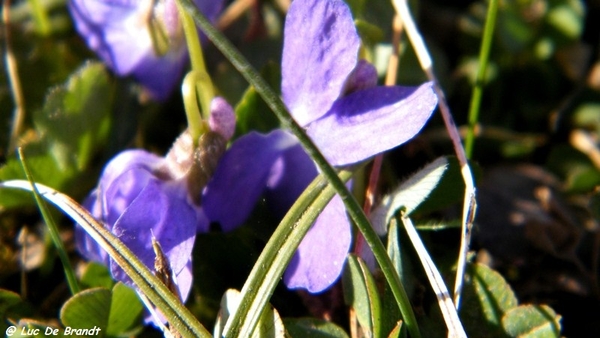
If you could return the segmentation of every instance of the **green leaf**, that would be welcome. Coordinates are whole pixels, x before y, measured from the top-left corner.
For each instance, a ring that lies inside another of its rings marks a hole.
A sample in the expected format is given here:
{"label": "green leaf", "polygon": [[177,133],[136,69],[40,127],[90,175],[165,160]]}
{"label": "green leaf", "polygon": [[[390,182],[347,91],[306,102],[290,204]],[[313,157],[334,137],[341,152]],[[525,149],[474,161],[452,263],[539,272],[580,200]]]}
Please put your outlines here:
{"label": "green leaf", "polygon": [[502,335],[502,318],[506,312],[517,306],[517,299],[509,285],[499,273],[482,264],[468,264],[460,310],[460,315],[466,330],[469,336],[485,336],[489,334]]}
{"label": "green leaf", "polygon": [[[48,154],[36,154],[27,156],[28,165],[34,176],[37,182],[54,187],[60,187],[64,185],[66,181],[71,177],[72,172],[68,171],[61,171],[52,157]],[[0,209],[7,208],[5,209],[21,206],[30,206],[35,205],[35,200],[30,193],[14,190],[1,189],[0,192]],[[25,175],[21,166],[20,161],[16,158],[10,158],[5,165],[0,168],[0,181],[5,181],[15,179],[26,179]]]}
{"label": "green leaf", "polygon": [[86,168],[93,154],[93,150],[97,143],[105,140],[108,133],[109,119],[112,103],[112,89],[108,74],[101,63],[88,62],[70,77],[66,84],[52,89],[48,95],[42,109],[34,115],[37,129],[45,136],[49,150],[62,170],[74,168],[80,171]]}
{"label": "green leaf", "polygon": [[8,313],[10,308],[19,304],[22,303],[21,297],[17,294],[11,291],[3,289],[0,289],[0,332],[5,332],[8,327],[7,321]]}
{"label": "green leaf", "polygon": [[560,333],[561,329],[560,322],[561,317],[554,312],[551,308],[545,305],[522,305],[507,312],[502,319],[502,324],[506,332],[511,337],[534,338],[541,338],[560,337]]}
{"label": "green leaf", "polygon": [[[441,179],[435,188],[423,202],[417,206],[413,214],[417,215],[439,210],[457,203],[462,203],[465,190],[465,186],[461,171],[461,167],[457,158],[453,156],[447,156],[448,165]],[[475,162],[468,162],[470,168],[471,168],[474,180],[477,181],[481,174],[481,169]]]}
{"label": "green leaf", "polygon": [[106,335],[106,330],[110,313],[111,301],[111,291],[103,288],[95,288],[82,291],[78,293],[65,302],[60,312],[60,319],[65,327],[70,327],[74,329],[85,329],[100,328],[100,336]]}
{"label": "green leaf", "polygon": [[[286,337],[285,329],[282,321],[276,309],[269,305],[264,308],[257,325],[255,329],[252,333],[251,337],[255,338],[266,337],[273,337],[277,338],[282,337]],[[241,293],[238,290],[230,289],[225,292],[221,301],[221,306],[215,327],[214,337],[222,337],[223,335],[226,323],[231,314],[235,313],[242,299]]]}
{"label": "green leaf", "polygon": [[134,331],[141,328],[141,323],[140,319],[144,308],[136,292],[131,288],[120,282],[112,288],[112,294],[110,311],[106,333],[112,336],[129,336]]}
{"label": "green leaf", "polygon": [[[245,92],[235,109],[236,119],[236,129],[235,138],[252,131],[267,133],[271,130],[279,127],[279,121],[253,86],[250,86]],[[261,73],[273,87],[278,88],[281,81],[281,76],[279,66],[273,63],[268,63]]]}
{"label": "green leaf", "polygon": [[289,335],[294,338],[302,338],[306,337],[317,338],[348,338],[347,333],[342,328],[331,322],[314,318],[287,318],[283,320],[285,328]]}
{"label": "green leaf", "polygon": [[85,290],[72,297],[64,304],[60,314],[61,321],[65,327],[69,327],[75,329],[85,329],[100,328],[99,336],[125,336],[140,325],[140,317],[143,311],[143,307],[136,293],[132,289],[121,283],[117,283],[112,290],[104,288],[96,288]]}
{"label": "green leaf", "polygon": [[375,280],[365,263],[361,258],[351,254],[348,256],[346,268],[343,273],[344,296],[346,303],[355,310],[360,325],[366,336],[381,337],[381,329],[382,309],[381,302]]}
{"label": "green leaf", "polygon": [[546,166],[552,171],[557,173],[561,176],[565,178],[566,182],[565,186],[567,191],[573,193],[588,192],[592,191],[600,182],[600,172],[594,166],[594,165],[587,156],[569,145],[561,144],[552,148],[550,155],[548,157]]}
{"label": "green leaf", "polygon": [[[388,233],[387,252],[405,288],[407,294],[410,298],[413,294],[415,282],[414,274],[410,272],[412,268],[410,264],[410,260],[405,259],[401,246],[398,226],[398,222],[391,221]],[[399,320],[401,316],[398,306],[393,298],[389,285],[385,282],[382,300],[382,333],[398,331],[399,335],[401,326]],[[395,336],[390,333],[389,335]]]}
{"label": "green leaf", "polygon": [[84,270],[81,278],[80,283],[88,288],[97,287],[103,287],[108,289],[112,288],[115,283],[107,267],[99,263],[95,262],[91,262],[87,264]]}
{"label": "green leaf", "polygon": [[445,157],[441,157],[426,166],[403,183],[390,194],[384,197],[378,207],[371,213],[371,220],[375,229],[383,232],[392,217],[403,207],[407,216],[413,212],[431,193],[440,182],[448,166],[448,161]]}
{"label": "green leaf", "polygon": [[4,315],[10,307],[19,303],[22,302],[21,297],[17,294],[11,291],[3,289],[0,289],[0,316],[4,316]]}

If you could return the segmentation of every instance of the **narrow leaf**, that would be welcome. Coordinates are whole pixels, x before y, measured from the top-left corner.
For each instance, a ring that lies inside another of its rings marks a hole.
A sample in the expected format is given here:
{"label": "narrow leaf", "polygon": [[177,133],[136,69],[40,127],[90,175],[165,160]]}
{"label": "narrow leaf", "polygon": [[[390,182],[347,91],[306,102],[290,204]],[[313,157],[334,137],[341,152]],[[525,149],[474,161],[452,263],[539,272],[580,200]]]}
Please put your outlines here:
{"label": "narrow leaf", "polygon": [[[262,310],[258,324],[250,337],[255,338],[266,337],[281,338],[285,337],[285,329],[282,321],[276,309],[269,305]],[[235,312],[239,306],[242,296],[240,292],[234,289],[228,289],[222,297],[220,309],[215,327],[214,337],[221,337],[224,332],[225,325],[231,314]]]}
{"label": "narrow leaf", "polygon": [[[273,234],[254,266],[242,290],[242,299],[238,308],[229,318],[224,330],[224,337],[249,336],[258,322],[260,313],[267,303],[281,277],[302,239],[320,213],[335,193],[331,185],[327,183],[323,176],[319,174],[305,190],[290,209]],[[349,180],[353,172],[343,171],[340,175],[344,181]]]}
{"label": "narrow leaf", "polygon": [[381,302],[375,281],[367,266],[361,258],[351,254],[346,261],[346,268],[343,275],[344,297],[347,304],[355,310],[360,325],[365,335],[372,337],[380,337],[381,331]]}
{"label": "narrow leaf", "polygon": [[[185,337],[210,337],[210,333],[205,329],[184,305],[158,279],[122,242],[108,231],[84,208],[68,196],[41,184],[35,184],[41,195],[67,214],[91,236],[129,276],[140,290],[161,312],[172,325]],[[29,182],[20,180],[14,180],[0,183],[0,188],[13,188],[31,191],[32,187]]]}
{"label": "narrow leaf", "polygon": [[61,261],[67,282],[72,295],[80,291],[75,273],[72,267],[65,247],[61,239],[59,231],[44,201],[40,195],[34,184],[34,180],[24,157],[22,148],[19,148],[18,151],[22,166],[31,188],[38,207],[47,226],[54,245],[56,247],[58,255]]}

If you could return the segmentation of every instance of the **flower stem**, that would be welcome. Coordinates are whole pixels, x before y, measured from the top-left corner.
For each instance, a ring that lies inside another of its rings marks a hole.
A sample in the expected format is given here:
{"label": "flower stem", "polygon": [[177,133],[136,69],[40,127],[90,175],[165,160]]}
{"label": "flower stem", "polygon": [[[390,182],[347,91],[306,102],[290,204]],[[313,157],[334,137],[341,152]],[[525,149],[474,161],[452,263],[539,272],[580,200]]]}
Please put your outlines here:
{"label": "flower stem", "polygon": [[467,158],[471,158],[474,143],[475,133],[475,127],[478,121],[479,112],[483,89],[483,83],[485,82],[486,72],[493,36],[497,14],[498,4],[498,0],[489,0],[488,9],[486,17],[486,22],[484,28],[482,43],[479,56],[479,65],[476,76],[476,81],[474,85],[473,93],[471,99],[469,111],[469,120],[468,129],[465,142],[465,150]]}
{"label": "flower stem", "polygon": [[[204,127],[201,122],[201,119],[207,120],[210,114],[210,105],[214,95],[214,90],[211,79],[206,69],[202,50],[198,33],[192,17],[185,11],[181,7],[179,3],[177,3],[178,10],[184,31],[189,52],[192,67],[192,71],[187,76],[182,89],[188,122],[188,129],[196,145],[198,138],[204,131]],[[200,110],[196,109],[199,102]],[[198,111],[200,115],[198,119]]]}
{"label": "flower stem", "polygon": [[191,0],[177,0],[182,6],[193,18],[203,31],[214,44],[229,60],[232,64],[258,92],[279,119],[283,127],[288,128],[298,139],[308,154],[315,162],[320,170],[340,196],[345,205],[350,216],[364,236],[367,243],[371,248],[377,260],[398,304],[405,323],[412,337],[420,337],[420,333],[412,307],[398,275],[389,257],[383,244],[371,226],[360,205],[333,169],[301,127],[294,120],[279,97],[274,91],[250,64],[220,32],[214,28],[206,18],[195,6]]}
{"label": "flower stem", "polygon": [[198,96],[197,84],[202,75],[192,69],[184,78],[182,86],[182,93],[188,125],[188,129],[195,146],[198,145],[199,138],[207,129],[206,123],[203,123],[202,112],[198,104],[202,100]]}

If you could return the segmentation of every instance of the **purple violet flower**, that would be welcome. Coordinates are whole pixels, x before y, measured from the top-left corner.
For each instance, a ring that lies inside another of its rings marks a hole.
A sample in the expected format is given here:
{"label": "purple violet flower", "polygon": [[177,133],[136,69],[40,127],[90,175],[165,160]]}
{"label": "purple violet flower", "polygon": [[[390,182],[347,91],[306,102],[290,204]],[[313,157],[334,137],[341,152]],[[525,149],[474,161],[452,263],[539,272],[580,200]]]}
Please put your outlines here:
{"label": "purple violet flower", "polygon": [[[233,110],[224,99],[217,97],[211,103],[211,119],[207,122],[211,129],[200,136],[198,148],[194,148],[189,132],[183,132],[165,158],[140,150],[128,150],[119,154],[108,163],[101,176],[98,185],[85,201],[84,206],[133,252],[150,270],[154,269],[155,252],[152,247],[152,236],[157,240],[170,263],[178,288],[180,299],[186,300],[192,285],[191,256],[196,232],[207,232],[209,224],[199,201],[200,193],[212,174],[220,157],[224,153],[226,143],[233,133],[235,126],[235,116]],[[91,237],[81,227],[76,227],[76,242],[78,249],[87,259],[100,262],[106,265],[115,279],[132,286],[132,281],[125,273]]]}
{"label": "purple violet flower", "polygon": [[[294,118],[306,131],[332,165],[341,166],[359,162],[403,143],[415,136],[423,127],[438,103],[430,82],[417,87],[377,86],[377,75],[373,65],[357,59],[360,42],[349,8],[342,0],[295,0],[289,9],[285,24],[282,69],[282,97]],[[235,141],[222,158],[211,182],[207,185],[203,198],[204,209],[210,221],[219,222],[225,232],[234,229],[246,219],[261,194],[278,215],[283,215],[319,171],[293,135],[284,130],[276,130],[266,135],[252,132]],[[303,288],[314,293],[324,290],[338,280],[351,244],[351,229],[342,200],[336,195],[318,218],[302,242],[284,276],[284,281],[289,288]]]}
{"label": "purple violet flower", "polygon": [[[185,65],[188,59],[187,50],[179,17],[174,0],[70,0],[68,4],[76,28],[87,44],[98,56],[101,60],[119,76],[131,75],[145,87],[154,99],[159,100],[167,99],[180,79]],[[214,20],[220,12],[223,4],[223,0],[195,0],[196,5],[209,19]]]}

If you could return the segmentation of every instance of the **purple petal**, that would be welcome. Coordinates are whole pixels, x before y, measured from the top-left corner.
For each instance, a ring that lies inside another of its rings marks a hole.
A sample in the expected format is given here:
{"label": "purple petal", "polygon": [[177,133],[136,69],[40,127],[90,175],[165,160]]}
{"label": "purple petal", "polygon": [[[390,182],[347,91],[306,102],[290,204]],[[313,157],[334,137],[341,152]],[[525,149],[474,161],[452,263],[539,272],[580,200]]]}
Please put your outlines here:
{"label": "purple petal", "polygon": [[[145,14],[146,9],[139,5],[138,1],[117,0],[113,1],[93,0],[71,0],[69,5],[76,27],[91,49],[96,52],[103,61],[119,75],[129,74],[145,55],[153,50],[151,39],[145,26],[139,26],[143,22],[142,18]],[[135,17],[139,18],[140,24],[136,25]]]}
{"label": "purple petal", "polygon": [[348,77],[345,83],[344,89],[342,95],[345,96],[355,92],[369,88],[375,87],[377,85],[378,77],[376,69],[373,65],[364,60],[360,60],[353,71]]}
{"label": "purple petal", "polygon": [[298,141],[290,134],[282,130],[276,130],[266,135],[252,132],[235,141],[220,160],[215,173],[205,189],[202,199],[203,208],[209,220],[213,222],[219,222],[224,231],[231,231],[245,220],[252,210],[256,202],[263,192],[272,166],[285,149],[295,145]]}
{"label": "purple petal", "polygon": [[108,163],[102,175],[99,184],[98,192],[102,197],[101,201],[102,205],[102,220],[111,225],[114,225],[119,217],[138,195],[143,188],[153,177],[152,172],[164,163],[163,159],[155,155],[142,150],[132,150],[121,153]]}
{"label": "purple petal", "polygon": [[358,162],[399,145],[414,137],[422,128],[428,120],[437,104],[437,97],[432,89],[432,83],[426,83],[418,87],[375,87],[356,92],[338,100],[326,115],[310,124],[307,129],[307,133],[317,145],[324,155],[332,165],[344,165]]}
{"label": "purple petal", "polygon": [[[101,220],[107,229],[111,232],[113,226],[119,217],[137,196],[150,178],[151,172],[163,165],[164,159],[142,150],[129,150],[121,153],[111,160],[103,171],[98,187],[86,199],[82,205],[97,219]],[[88,259],[108,264],[109,258],[106,252],[80,227],[76,227],[76,242],[79,251]],[[112,184],[119,176],[129,172],[130,180],[122,184],[113,186]],[[130,169],[135,171],[135,175],[131,175]]]}
{"label": "purple petal", "polygon": [[147,170],[148,172],[152,172],[164,165],[164,158],[140,149],[133,149],[131,150],[127,150],[120,153],[111,160],[106,166],[103,171],[100,183],[100,185],[104,185],[108,182],[111,182],[127,170],[138,168]]}
{"label": "purple petal", "polygon": [[351,242],[351,231],[343,203],[340,197],[336,194],[320,215],[301,243],[296,253],[286,271],[284,277],[285,284],[290,288],[303,288],[312,293],[321,292],[334,283],[340,276]]}
{"label": "purple petal", "polygon": [[[153,99],[160,101],[167,100],[179,83],[183,73],[188,57],[186,49],[182,48],[171,51],[167,54],[161,57],[157,57],[154,53],[154,51],[150,51],[136,64],[135,68],[131,73],[138,82],[143,85],[145,89],[149,92]],[[125,53],[120,55],[120,59],[125,58]]]}
{"label": "purple petal", "polygon": [[[178,275],[190,259],[196,232],[196,212],[188,203],[184,194],[175,187],[169,186],[164,182],[157,179],[150,179],[114,225],[112,231],[144,264],[150,268],[154,266],[155,253],[152,247],[152,235],[156,238],[170,262],[173,272]],[[111,272],[115,278],[122,281],[129,281],[129,278],[118,265],[112,261]],[[136,174],[134,169],[116,179],[112,186],[123,184],[131,180],[131,176]]]}
{"label": "purple petal", "polygon": [[[110,258],[105,250],[101,248],[99,244],[80,226],[75,226],[75,240],[78,251],[87,259],[89,260],[98,262],[108,266]],[[94,190],[85,200],[82,205],[97,219],[101,220],[103,219],[102,210],[102,206],[97,197],[98,197],[97,190]],[[105,228],[110,231],[110,225],[103,222]]]}
{"label": "purple petal", "polygon": [[272,167],[267,183],[267,189],[265,195],[266,200],[270,208],[272,208],[277,217],[283,217],[299,196],[318,174],[315,164],[307,154],[299,143],[282,152],[281,156],[276,160]]}
{"label": "purple petal", "polygon": [[[173,43],[170,50],[163,56],[156,55],[147,22],[148,15],[152,9],[154,1],[118,0],[71,0],[68,4],[76,28],[91,49],[119,76],[133,75],[150,93],[157,100],[165,100],[175,87],[182,74],[187,58],[187,54],[173,0],[167,1],[163,11],[155,11],[154,14],[163,16],[159,20],[165,24],[167,32]],[[209,18],[214,19],[220,11],[222,6],[222,0],[208,1],[202,1],[197,0],[196,4]]]}
{"label": "purple petal", "polygon": [[282,97],[298,124],[305,125],[326,113],[334,102],[341,94],[346,78],[356,66],[360,40],[355,28],[351,12],[345,3],[340,0],[325,1],[321,0],[297,0],[292,2],[287,15],[285,25],[282,64]]}

